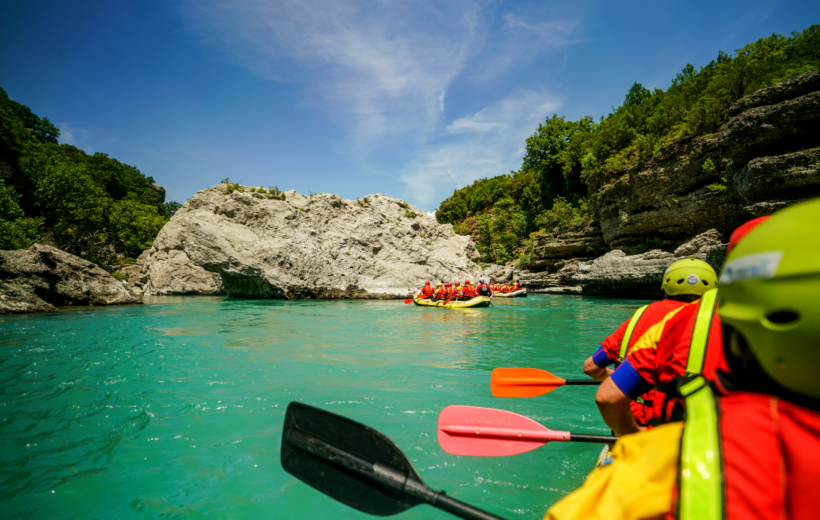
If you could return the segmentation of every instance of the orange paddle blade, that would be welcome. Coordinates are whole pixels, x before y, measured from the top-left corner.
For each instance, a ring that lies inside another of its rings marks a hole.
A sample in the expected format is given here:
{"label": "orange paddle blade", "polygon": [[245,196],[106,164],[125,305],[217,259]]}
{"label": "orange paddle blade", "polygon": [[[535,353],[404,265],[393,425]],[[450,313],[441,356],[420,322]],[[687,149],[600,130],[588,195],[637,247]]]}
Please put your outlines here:
{"label": "orange paddle blade", "polygon": [[492,372],[491,381],[491,387],[492,395],[496,397],[533,397],[546,394],[565,384],[565,380],[543,370],[531,368],[497,368]]}

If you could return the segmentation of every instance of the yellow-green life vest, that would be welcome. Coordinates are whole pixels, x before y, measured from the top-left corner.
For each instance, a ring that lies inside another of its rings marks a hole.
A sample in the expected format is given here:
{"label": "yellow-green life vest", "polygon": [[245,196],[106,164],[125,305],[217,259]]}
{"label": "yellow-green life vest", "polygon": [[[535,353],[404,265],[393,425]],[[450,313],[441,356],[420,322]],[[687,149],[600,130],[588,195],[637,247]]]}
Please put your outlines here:
{"label": "yellow-green life vest", "polygon": [[650,305],[644,305],[635,312],[629,322],[623,338],[621,344],[618,362],[620,363],[625,360],[630,340],[635,327],[640,319],[642,315],[649,306]]}
{"label": "yellow-green life vest", "polygon": [[687,358],[686,373],[688,375],[701,373],[703,368],[710,330],[717,303],[718,288],[707,290],[701,297],[690,343],[689,353]]}
{"label": "yellow-green life vest", "polygon": [[686,420],[681,439],[678,480],[679,484],[678,513],[677,517],[681,520],[720,520],[724,518],[722,458],[719,428],[719,412],[717,400],[711,388],[702,376],[698,376],[680,385],[679,391],[686,401]]}

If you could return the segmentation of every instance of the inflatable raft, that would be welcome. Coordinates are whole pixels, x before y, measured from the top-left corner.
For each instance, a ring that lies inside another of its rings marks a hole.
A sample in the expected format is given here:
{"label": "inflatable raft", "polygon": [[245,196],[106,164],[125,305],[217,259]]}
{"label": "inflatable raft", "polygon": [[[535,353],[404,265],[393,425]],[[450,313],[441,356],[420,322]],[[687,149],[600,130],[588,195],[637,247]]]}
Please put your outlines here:
{"label": "inflatable raft", "polygon": [[434,301],[429,299],[425,299],[417,297],[413,300],[416,305],[422,306],[439,307],[457,309],[483,307],[488,307],[491,303],[491,298],[484,296],[478,296],[466,301],[451,301],[445,305],[445,300]]}
{"label": "inflatable raft", "polygon": [[501,292],[494,292],[492,297],[504,298],[527,297],[527,293],[526,289],[521,289],[507,293]]}

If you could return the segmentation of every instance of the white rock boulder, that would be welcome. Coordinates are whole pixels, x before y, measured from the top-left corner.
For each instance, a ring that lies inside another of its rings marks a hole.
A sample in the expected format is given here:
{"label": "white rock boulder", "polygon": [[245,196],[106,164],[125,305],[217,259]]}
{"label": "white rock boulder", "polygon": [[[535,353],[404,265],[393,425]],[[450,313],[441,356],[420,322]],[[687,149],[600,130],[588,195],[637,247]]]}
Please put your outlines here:
{"label": "white rock boulder", "polygon": [[286,192],[284,200],[272,199],[245,186],[227,195],[225,184],[199,192],[182,206],[161,231],[148,253],[143,273],[146,295],[225,293],[234,297],[295,299],[318,298],[405,298],[421,287],[425,280],[444,281],[477,277],[481,271],[474,262],[479,256],[471,237],[455,235],[451,225],[441,225],[418,209],[401,200],[378,194],[358,200],[345,200],[335,195],[321,194],[307,197],[292,191]]}

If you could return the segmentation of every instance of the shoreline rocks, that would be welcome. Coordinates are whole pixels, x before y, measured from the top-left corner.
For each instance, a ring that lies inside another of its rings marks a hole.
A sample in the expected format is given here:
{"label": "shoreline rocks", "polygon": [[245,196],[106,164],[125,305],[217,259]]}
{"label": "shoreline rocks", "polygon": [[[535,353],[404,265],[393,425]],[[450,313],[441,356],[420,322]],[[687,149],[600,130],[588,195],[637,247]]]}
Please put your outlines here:
{"label": "shoreline rocks", "polygon": [[118,281],[103,269],[90,262],[50,246],[35,244],[28,249],[22,250],[0,251],[0,314],[43,312],[56,311],[57,307],[77,305],[109,305],[142,304],[140,300],[130,292],[124,284]]}
{"label": "shoreline rocks", "polygon": [[679,247],[672,253],[659,250],[654,250],[631,256],[621,250],[613,250],[600,257],[592,259],[573,259],[565,260],[556,273],[522,273],[521,279],[531,293],[587,294],[624,298],[659,298],[662,275],[666,268],[676,261],[686,258],[696,258],[706,261],[718,272],[725,259],[726,245],[721,234],[713,229],[701,234]]}

